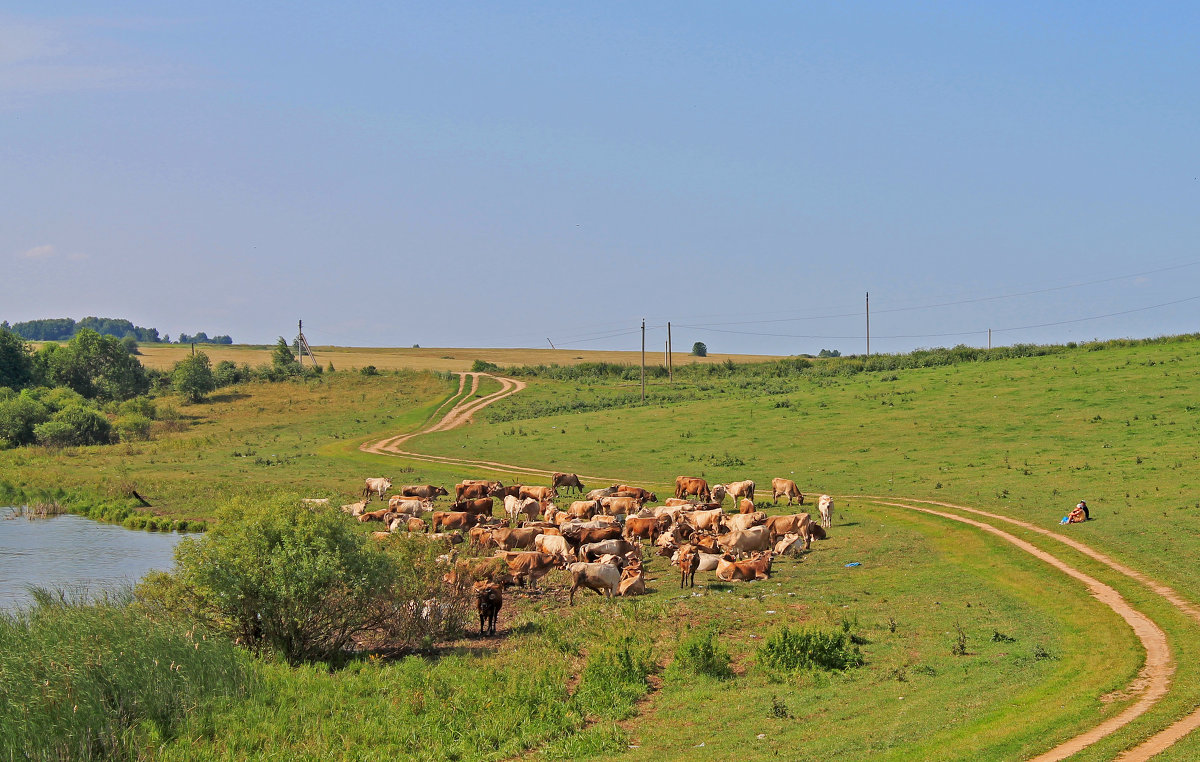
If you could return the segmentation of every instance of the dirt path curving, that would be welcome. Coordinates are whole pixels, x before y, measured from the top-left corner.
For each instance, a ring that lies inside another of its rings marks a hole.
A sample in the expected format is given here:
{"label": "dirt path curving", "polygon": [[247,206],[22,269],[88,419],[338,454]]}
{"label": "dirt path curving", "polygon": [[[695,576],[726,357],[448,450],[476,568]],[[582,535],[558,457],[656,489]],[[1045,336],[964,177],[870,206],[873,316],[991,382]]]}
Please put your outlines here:
{"label": "dirt path curving", "polygon": [[[1185,599],[1174,590],[1122,564],[1078,541],[1031,523],[974,508],[930,500],[869,496],[853,496],[887,506],[918,511],[963,523],[997,536],[1083,583],[1097,600],[1110,608],[1130,625],[1146,652],[1145,664],[1127,690],[1129,694],[1139,696],[1137,701],[1117,715],[1034,758],[1034,762],[1053,762],[1064,759],[1112,734],[1146,712],[1165,696],[1169,690],[1175,666],[1164,632],[1153,620],[1134,608],[1112,587],[1069,565],[1049,552],[988,523],[923,506],[936,506],[969,513],[1021,527],[1063,543],[1121,574],[1137,581],[1164,598],[1200,624],[1200,608]],[[375,454],[397,456],[412,460],[546,477],[553,471],[467,458],[427,455],[400,449],[399,445],[422,434],[449,430],[471,422],[474,414],[491,404],[520,391],[527,386],[526,382],[482,373],[462,373],[460,379],[459,390],[430,417],[435,418],[453,399],[460,399],[445,414],[424,429],[361,445],[360,450]],[[1200,707],[1190,714],[1162,730],[1136,747],[1126,750],[1117,759],[1128,762],[1142,762],[1161,752],[1200,727]],[[475,399],[481,377],[495,378],[501,385],[500,391]],[[617,483],[622,480],[580,475],[584,479],[605,483]],[[470,391],[463,396],[468,375],[471,379]]]}
{"label": "dirt path curving", "polygon": [[[1112,734],[1149,710],[1168,693],[1175,668],[1165,634],[1159,626],[1143,613],[1133,608],[1114,588],[1070,566],[1045,550],[989,524],[946,512],[907,504],[920,501],[894,502],[878,498],[859,498],[881,505],[917,511],[957,521],[995,535],[1073,578],[1083,582],[1093,597],[1113,610],[1130,625],[1146,652],[1146,660],[1137,677],[1127,690],[1132,695],[1141,694],[1136,702],[1114,717],[1034,758],[1032,762],[1056,762],[1072,755]],[[1080,550],[1093,557],[1101,555],[1080,544]]]}
{"label": "dirt path curving", "polygon": [[[1200,625],[1200,607],[1183,598],[1174,589],[1147,576],[1076,540],[1049,529],[1025,521],[978,509],[945,502],[913,499],[906,501],[949,508],[1012,524],[1053,539],[1068,546],[1125,576],[1138,582],[1170,603]],[[1117,759],[1123,762],[1143,762],[1152,758],[1200,727],[1200,707],[1154,735],[1136,747],[1126,750]],[[863,499],[881,501],[886,498],[869,497],[864,495]]]}

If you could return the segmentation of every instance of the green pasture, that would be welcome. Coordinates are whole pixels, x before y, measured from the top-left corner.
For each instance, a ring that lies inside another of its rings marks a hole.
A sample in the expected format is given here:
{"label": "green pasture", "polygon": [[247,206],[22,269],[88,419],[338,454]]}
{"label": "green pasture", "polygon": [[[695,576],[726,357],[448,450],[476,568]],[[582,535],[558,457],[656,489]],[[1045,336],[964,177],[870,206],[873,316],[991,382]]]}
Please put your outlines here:
{"label": "green pasture", "polygon": [[[1131,701],[1120,692],[1136,675],[1144,654],[1126,624],[1072,580],[1005,542],[953,521],[874,503],[865,496],[956,502],[1035,523],[1080,540],[1192,598],[1200,577],[1200,493],[1195,482],[1200,339],[1153,343],[1062,348],[1050,354],[924,368],[839,373],[836,365],[768,372],[769,366],[712,365],[670,384],[655,378],[643,408],[638,385],[612,377],[528,378],[529,388],[480,412],[471,426],[410,439],[405,449],[588,475],[650,486],[664,499],[680,473],[719,481],[755,479],[760,507],[769,508],[772,476],[793,477],[807,494],[832,493],[838,503],[831,535],[802,560],[781,560],[771,581],[721,586],[702,573],[696,590],[682,591],[663,558],[650,560],[651,596],[607,602],[587,592],[572,610],[557,593],[568,581],[560,571],[543,580],[544,595],[509,595],[497,641],[469,639],[402,660],[368,660],[334,671],[257,663],[245,696],[196,713],[177,736],[146,750],[148,758],[349,758],[506,759],[528,753],[538,758],[749,758],[1011,759],[1031,756],[1116,714]],[[233,386],[207,405],[179,406],[190,426],[144,443],[54,452],[34,447],[0,453],[0,479],[25,490],[57,485],[80,500],[138,489],[162,516],[204,519],[227,495],[304,491],[311,496],[350,500],[366,475],[446,485],[467,477],[514,475],[361,453],[359,444],[418,429],[459,399],[457,378],[427,373],[338,373],[317,381]],[[1170,694],[1155,709],[1076,758],[1108,760],[1200,704],[1200,628],[1146,588],[1055,541],[1017,527],[1001,526],[1112,586],[1165,630],[1177,665]],[[772,673],[756,659],[761,643],[783,624],[854,635],[866,664],[840,672]],[[710,629],[731,658],[734,677],[722,681],[672,666],[679,640]],[[1094,521],[1062,527],[1056,524],[1080,498],[1088,500]],[[1184,760],[1200,755],[1200,741],[1184,740],[1161,758]],[[621,649],[632,654],[615,673],[607,666]],[[477,397],[501,388],[484,378]]]}

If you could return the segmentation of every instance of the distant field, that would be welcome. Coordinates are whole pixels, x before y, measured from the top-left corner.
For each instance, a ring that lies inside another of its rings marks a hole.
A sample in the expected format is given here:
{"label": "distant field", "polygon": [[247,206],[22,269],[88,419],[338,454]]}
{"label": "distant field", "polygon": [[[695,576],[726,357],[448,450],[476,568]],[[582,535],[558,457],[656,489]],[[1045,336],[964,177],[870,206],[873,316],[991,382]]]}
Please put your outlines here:
{"label": "distant field", "polygon": [[[405,369],[451,371],[466,371],[478,359],[504,366],[549,364],[572,365],[584,362],[604,362],[624,364],[640,364],[641,353],[634,351],[591,351],[506,348],[377,348],[313,346],[314,353],[323,367],[332,362],[337,369],[355,369],[372,365],[381,370]],[[270,362],[271,347],[256,345],[199,345],[215,364],[224,360],[255,365]],[[141,361],[147,368],[168,369],[191,352],[189,345],[161,345],[145,344],[141,346]],[[729,359],[739,363],[773,360],[774,356],[714,354],[701,358],[681,352],[673,354],[676,366],[697,363],[719,363]],[[664,358],[663,352],[648,352],[646,356],[647,365],[662,365]]]}

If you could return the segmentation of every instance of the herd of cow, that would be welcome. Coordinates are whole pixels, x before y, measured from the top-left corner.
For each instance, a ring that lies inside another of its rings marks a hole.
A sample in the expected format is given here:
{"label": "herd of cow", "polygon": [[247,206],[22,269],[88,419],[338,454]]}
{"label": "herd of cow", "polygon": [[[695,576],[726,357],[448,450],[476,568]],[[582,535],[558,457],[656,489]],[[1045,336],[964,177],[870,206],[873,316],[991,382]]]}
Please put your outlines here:
{"label": "herd of cow", "polygon": [[[711,571],[721,581],[755,581],[769,578],[773,558],[809,549],[813,539],[825,539],[832,521],[833,501],[827,494],[818,499],[819,524],[808,513],[768,516],[754,505],[755,481],[710,485],[702,478],[679,476],[675,482],[675,495],[657,506],[657,495],[643,488],[621,484],[587,491],[576,474],[554,473],[551,486],[508,485],[492,480],[467,480],[456,485],[450,510],[435,510],[435,501],[449,491],[436,485],[406,485],[388,497],[393,484],[389,478],[366,478],[361,501],[341,507],[362,522],[380,521],[388,530],[374,533],[380,539],[397,532],[424,533],[454,545],[465,542],[480,550],[495,549],[494,556],[456,560],[454,550],[442,558],[452,567],[445,577],[449,583],[473,585],[480,617],[480,634],[494,633],[504,587],[516,584],[536,588],[538,580],[555,568],[571,574],[570,603],[577,589],[588,588],[603,596],[645,594],[644,540],[655,555],[669,558],[680,573],[680,587],[693,586],[696,572]],[[780,497],[803,506],[805,498],[793,480],[778,478],[772,480],[772,502],[777,505]],[[562,510],[555,503],[561,492],[578,491],[578,497]],[[373,497],[388,500],[385,508],[367,511]],[[724,498],[731,497],[736,513],[725,513]],[[495,516],[496,500],[500,500],[504,516]]]}

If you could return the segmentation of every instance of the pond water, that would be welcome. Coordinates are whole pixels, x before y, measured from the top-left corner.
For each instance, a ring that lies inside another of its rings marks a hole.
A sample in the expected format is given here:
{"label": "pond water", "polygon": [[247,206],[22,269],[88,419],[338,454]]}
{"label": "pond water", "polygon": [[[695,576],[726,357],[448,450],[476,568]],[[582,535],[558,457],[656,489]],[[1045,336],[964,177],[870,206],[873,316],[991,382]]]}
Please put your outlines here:
{"label": "pond water", "polygon": [[174,546],[186,535],[178,533],[135,531],[69,514],[44,519],[8,518],[11,509],[0,507],[0,610],[16,608],[33,602],[26,587],[31,585],[89,595],[130,586],[151,570],[166,570],[172,566]]}

